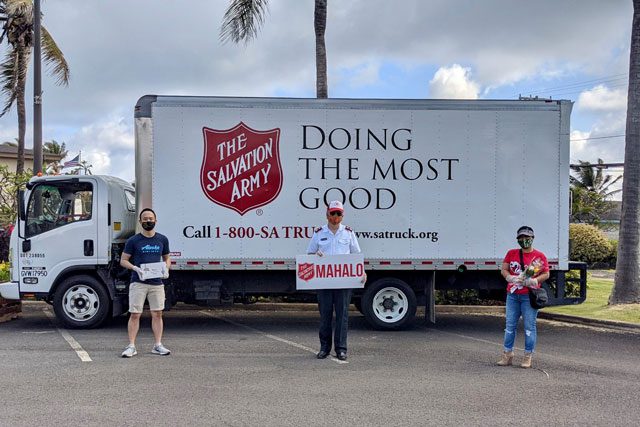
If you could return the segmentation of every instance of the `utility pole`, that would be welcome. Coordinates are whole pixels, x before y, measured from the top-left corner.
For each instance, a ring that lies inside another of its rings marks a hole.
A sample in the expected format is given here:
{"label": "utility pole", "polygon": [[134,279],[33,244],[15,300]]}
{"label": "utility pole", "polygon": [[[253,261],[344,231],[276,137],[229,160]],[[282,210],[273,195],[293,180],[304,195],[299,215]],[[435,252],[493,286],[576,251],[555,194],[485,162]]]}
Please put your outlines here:
{"label": "utility pole", "polygon": [[42,128],[42,97],[41,76],[42,72],[41,67],[41,10],[40,6],[41,0],[34,0],[34,92],[33,121],[33,138],[34,150],[33,148],[34,163],[33,174],[36,175],[42,172],[43,166]]}

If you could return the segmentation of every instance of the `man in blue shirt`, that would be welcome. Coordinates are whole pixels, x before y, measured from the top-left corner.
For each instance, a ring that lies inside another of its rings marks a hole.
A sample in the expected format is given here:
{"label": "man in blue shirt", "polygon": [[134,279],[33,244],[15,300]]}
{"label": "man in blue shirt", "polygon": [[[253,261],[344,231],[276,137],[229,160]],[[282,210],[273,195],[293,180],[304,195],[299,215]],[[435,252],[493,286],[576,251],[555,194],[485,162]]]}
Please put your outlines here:
{"label": "man in blue shirt", "polygon": [[[320,350],[317,354],[317,359],[324,359],[330,354],[332,343],[332,323],[334,308],[336,316],[335,331],[333,335],[334,346],[337,358],[343,361],[347,359],[348,308],[351,300],[351,289],[323,289],[317,291],[319,308],[321,318],[319,335],[320,341]],[[319,256],[357,253],[361,252],[356,236],[352,229],[341,224],[344,212],[343,205],[340,201],[331,201],[326,211],[327,225],[315,230],[307,250],[307,254],[315,254]],[[362,278],[362,283],[366,282],[366,273]]]}
{"label": "man in blue shirt", "polygon": [[171,263],[169,253],[169,243],[167,237],[155,231],[154,228],[157,222],[155,213],[151,208],[146,208],[141,211],[139,218],[143,231],[129,238],[126,243],[121,258],[120,265],[132,271],[129,290],[129,308],[130,316],[128,324],[128,330],[129,344],[122,353],[122,357],[132,357],[137,354],[135,342],[139,329],[140,319],[145,301],[148,300],[152,319],[152,328],[155,340],[155,344],[152,350],[152,354],[169,355],[170,351],[162,345],[163,324],[162,313],[165,303],[165,296],[164,285],[160,277],[143,280],[144,272],[140,267],[144,264],[163,262],[167,265],[162,278],[168,278],[168,273]]}

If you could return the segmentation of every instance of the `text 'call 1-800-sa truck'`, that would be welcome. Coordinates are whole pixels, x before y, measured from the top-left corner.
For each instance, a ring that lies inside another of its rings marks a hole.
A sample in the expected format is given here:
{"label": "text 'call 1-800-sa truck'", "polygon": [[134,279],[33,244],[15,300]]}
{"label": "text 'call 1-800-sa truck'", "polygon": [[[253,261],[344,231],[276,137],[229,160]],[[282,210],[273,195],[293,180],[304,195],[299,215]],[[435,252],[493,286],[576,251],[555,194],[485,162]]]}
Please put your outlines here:
{"label": "text 'call 1-800-sa truck'", "polygon": [[418,304],[425,304],[427,316],[434,322],[434,290],[476,289],[480,297],[502,299],[506,285],[499,272],[505,252],[515,245],[515,229],[524,224],[534,227],[537,247],[547,254],[553,274],[545,284],[552,304],[582,303],[586,293],[586,271],[583,265],[569,262],[569,121],[572,104],[568,101],[526,100],[347,100],[143,96],[135,107],[135,187],[121,179],[103,176],[46,176],[33,178],[20,198],[19,218],[11,238],[11,281],[0,285],[3,298],[42,299],[52,303],[57,316],[68,327],[94,327],[127,310],[128,274],[118,263],[126,239],[136,232],[137,213],[149,206],[157,212],[158,230],[169,238],[172,262],[171,275],[167,282],[167,306],[179,301],[210,306],[252,301],[257,296],[279,295],[306,296],[296,291],[296,254],[304,254],[315,228],[326,223],[325,212],[329,200],[341,200],[345,207],[345,223],[354,229],[365,257],[368,279],[365,289],[355,291],[353,301],[373,326],[385,329],[398,329],[412,322]]}

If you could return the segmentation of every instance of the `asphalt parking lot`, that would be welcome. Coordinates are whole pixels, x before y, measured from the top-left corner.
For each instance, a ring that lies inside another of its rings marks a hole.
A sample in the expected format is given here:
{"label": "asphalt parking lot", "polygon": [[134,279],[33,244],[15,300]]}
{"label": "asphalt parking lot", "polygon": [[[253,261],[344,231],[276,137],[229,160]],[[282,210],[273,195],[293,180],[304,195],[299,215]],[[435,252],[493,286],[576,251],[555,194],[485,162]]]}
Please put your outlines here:
{"label": "asphalt parking lot", "polygon": [[[22,318],[0,325],[0,425],[232,425],[499,425],[518,424],[541,425],[637,425],[640,333],[539,320],[539,345],[532,370],[494,365],[501,349],[503,319],[500,315],[452,313],[440,314],[436,325],[428,327],[419,320],[409,331],[383,332],[372,330],[359,314],[351,313],[348,364],[332,359],[316,360],[318,314],[314,311],[265,311],[185,309],[166,312],[164,342],[173,352],[165,357],[150,354],[153,341],[147,314],[143,320],[136,357],[127,360],[119,357],[126,342],[126,317],[118,318],[101,330],[64,330],[50,316],[51,310],[45,303],[26,304]],[[517,341],[520,355],[523,342],[521,329]]]}

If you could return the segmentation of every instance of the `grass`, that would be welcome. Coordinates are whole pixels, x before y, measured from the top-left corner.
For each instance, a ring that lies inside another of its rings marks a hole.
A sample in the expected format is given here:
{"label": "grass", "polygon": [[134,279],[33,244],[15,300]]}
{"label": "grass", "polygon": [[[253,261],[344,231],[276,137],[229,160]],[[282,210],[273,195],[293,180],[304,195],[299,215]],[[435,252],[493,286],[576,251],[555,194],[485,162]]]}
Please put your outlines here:
{"label": "grass", "polygon": [[613,279],[595,278],[588,278],[587,297],[586,301],[579,305],[550,307],[542,310],[546,312],[577,316],[595,319],[627,322],[629,323],[640,324],[640,304],[632,304],[609,306],[607,302],[613,286]]}

